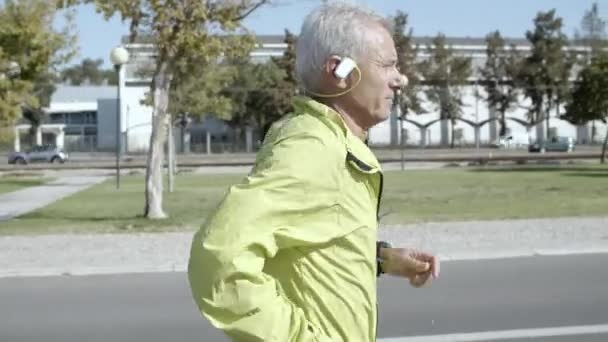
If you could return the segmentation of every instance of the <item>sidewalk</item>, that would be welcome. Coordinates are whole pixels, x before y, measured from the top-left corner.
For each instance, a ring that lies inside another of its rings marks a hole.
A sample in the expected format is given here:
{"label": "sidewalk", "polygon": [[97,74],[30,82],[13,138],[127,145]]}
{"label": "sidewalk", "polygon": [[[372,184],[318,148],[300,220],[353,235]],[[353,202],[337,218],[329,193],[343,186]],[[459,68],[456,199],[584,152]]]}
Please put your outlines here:
{"label": "sidewalk", "polygon": [[84,177],[63,177],[44,185],[31,187],[0,195],[0,222],[5,221],[20,215],[30,212],[48,205],[58,200],[88,188],[105,180],[105,177],[101,176]]}
{"label": "sidewalk", "polygon": [[[443,261],[514,257],[523,256],[598,253],[608,253],[608,217],[585,217],[578,218],[432,223],[380,227],[379,238],[389,240],[396,246],[421,248],[438,254]],[[75,275],[186,271],[192,234],[191,233],[125,234],[75,235],[21,236],[0,237],[0,277]]]}

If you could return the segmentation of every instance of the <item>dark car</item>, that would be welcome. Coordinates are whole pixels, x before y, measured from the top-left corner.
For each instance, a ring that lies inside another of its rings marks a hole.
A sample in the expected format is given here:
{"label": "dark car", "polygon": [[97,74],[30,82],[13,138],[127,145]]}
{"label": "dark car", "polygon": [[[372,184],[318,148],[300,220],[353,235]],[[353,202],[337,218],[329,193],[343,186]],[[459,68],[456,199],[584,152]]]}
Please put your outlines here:
{"label": "dark car", "polygon": [[25,164],[37,162],[63,163],[68,160],[68,154],[64,150],[53,145],[37,145],[24,152],[14,152],[8,156],[8,164]]}
{"label": "dark car", "polygon": [[534,143],[529,146],[529,152],[542,152],[540,153],[549,152],[573,152],[575,148],[575,143],[573,137],[552,137],[547,141],[543,141]]}

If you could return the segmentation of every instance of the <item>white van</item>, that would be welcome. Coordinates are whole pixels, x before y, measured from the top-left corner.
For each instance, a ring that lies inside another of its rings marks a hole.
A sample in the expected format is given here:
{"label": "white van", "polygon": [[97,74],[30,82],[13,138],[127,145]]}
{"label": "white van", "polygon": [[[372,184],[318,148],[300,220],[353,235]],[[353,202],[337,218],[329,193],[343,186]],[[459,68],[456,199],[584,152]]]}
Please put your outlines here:
{"label": "white van", "polygon": [[525,133],[516,133],[501,137],[493,144],[498,148],[520,148],[527,147],[530,143],[530,138],[529,134]]}

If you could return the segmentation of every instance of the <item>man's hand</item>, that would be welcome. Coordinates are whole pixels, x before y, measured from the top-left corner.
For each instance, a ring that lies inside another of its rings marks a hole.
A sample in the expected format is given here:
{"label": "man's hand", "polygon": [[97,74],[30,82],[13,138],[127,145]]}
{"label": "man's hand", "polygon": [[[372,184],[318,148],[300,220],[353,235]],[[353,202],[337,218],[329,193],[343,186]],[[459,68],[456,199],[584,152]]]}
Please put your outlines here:
{"label": "man's hand", "polygon": [[428,253],[412,249],[404,248],[380,248],[380,257],[384,260],[381,267],[385,273],[410,279],[410,284],[415,287],[420,287],[430,282],[431,276],[433,279],[439,277],[440,264],[438,258]]}

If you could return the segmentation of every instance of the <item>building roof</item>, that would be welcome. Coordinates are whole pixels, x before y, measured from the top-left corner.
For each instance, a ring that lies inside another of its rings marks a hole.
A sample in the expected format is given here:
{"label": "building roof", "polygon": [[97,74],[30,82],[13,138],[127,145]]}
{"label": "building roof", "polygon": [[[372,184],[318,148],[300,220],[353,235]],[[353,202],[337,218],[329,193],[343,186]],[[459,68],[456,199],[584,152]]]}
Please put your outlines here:
{"label": "building roof", "polygon": [[[485,37],[448,37],[446,39],[449,45],[480,46],[486,46]],[[259,44],[280,44],[284,43],[284,35],[255,35],[256,39]],[[507,45],[515,44],[517,46],[530,46],[529,41],[522,37],[520,38],[504,38]],[[415,44],[426,45],[431,44],[435,37],[431,36],[414,36],[413,39]],[[150,36],[141,36],[136,39],[136,44],[152,44],[153,42]],[[129,36],[125,36],[121,39],[123,44],[128,44],[129,40]]]}
{"label": "building roof", "polygon": [[117,99],[117,86],[78,86],[58,85],[56,90],[51,97],[51,103],[97,102],[98,99]]}
{"label": "building roof", "polygon": [[[446,37],[447,42],[449,45],[482,46],[486,45],[485,37]],[[283,35],[257,35],[256,37],[259,44],[278,44],[283,43],[284,37]],[[524,38],[504,38],[507,45],[514,44],[518,46],[529,46],[530,44],[528,40]],[[426,45],[431,44],[435,37],[429,36],[413,36],[414,44]]]}

